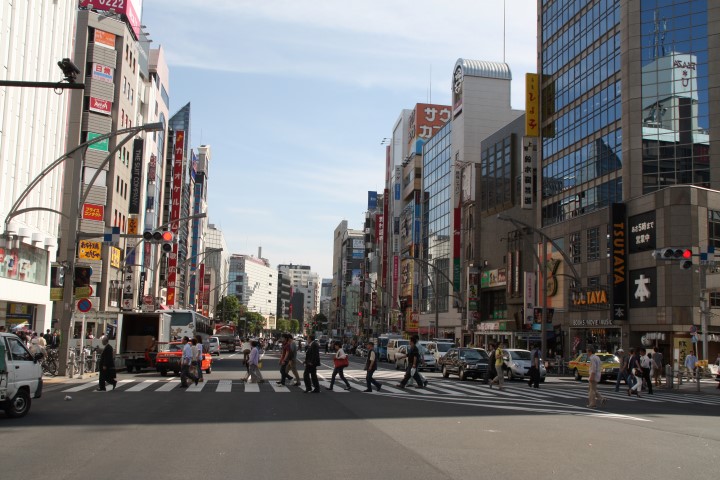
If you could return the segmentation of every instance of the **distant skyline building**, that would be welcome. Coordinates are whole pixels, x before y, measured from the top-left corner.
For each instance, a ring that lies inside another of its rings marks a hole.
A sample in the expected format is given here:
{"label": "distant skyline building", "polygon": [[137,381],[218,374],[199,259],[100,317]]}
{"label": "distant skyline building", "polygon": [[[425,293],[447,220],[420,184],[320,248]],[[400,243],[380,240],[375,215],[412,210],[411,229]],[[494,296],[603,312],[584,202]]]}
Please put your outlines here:
{"label": "distant skyline building", "polygon": [[205,236],[205,251],[216,250],[221,249],[221,252],[216,251],[205,254],[203,259],[204,278],[202,286],[199,292],[199,298],[201,299],[200,308],[204,311],[207,305],[207,316],[214,317],[214,313],[217,305],[221,298],[227,295],[229,284],[230,253],[223,232],[213,224],[209,222]]}
{"label": "distant skyline building", "polygon": [[[305,319],[314,317],[319,312],[320,304],[320,286],[319,275],[311,270],[311,267],[306,265],[282,264],[278,266],[278,271],[283,273],[283,276],[287,275],[291,285],[293,294],[300,293],[304,295],[302,312]],[[293,314],[294,318],[298,318],[298,312],[294,309]]]}
{"label": "distant skyline building", "polygon": [[260,250],[257,257],[246,255],[233,254],[230,259],[230,284],[232,288],[228,293],[236,296],[241,304],[245,305],[248,311],[259,313],[265,318],[266,322],[265,328],[271,330],[276,329],[278,274],[278,270],[271,268],[268,260],[261,258]]}

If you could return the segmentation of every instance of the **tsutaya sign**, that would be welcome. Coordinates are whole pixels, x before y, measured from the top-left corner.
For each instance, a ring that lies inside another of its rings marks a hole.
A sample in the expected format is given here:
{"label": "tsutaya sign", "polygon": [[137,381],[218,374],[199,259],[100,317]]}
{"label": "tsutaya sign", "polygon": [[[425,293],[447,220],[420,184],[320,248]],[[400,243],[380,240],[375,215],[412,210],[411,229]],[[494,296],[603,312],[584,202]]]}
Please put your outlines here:
{"label": "tsutaya sign", "polygon": [[597,320],[589,319],[574,319],[571,323],[571,327],[594,327],[613,326],[615,325],[613,319],[601,319]]}

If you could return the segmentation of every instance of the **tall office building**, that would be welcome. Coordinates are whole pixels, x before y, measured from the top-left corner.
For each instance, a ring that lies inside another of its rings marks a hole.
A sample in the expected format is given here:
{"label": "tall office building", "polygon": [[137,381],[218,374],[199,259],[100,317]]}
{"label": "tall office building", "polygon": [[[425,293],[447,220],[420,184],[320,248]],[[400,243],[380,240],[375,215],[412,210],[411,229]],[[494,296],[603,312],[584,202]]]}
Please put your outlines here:
{"label": "tall office building", "polygon": [[[554,287],[547,301],[562,332],[547,342],[569,355],[591,343],[609,350],[642,344],[657,345],[680,366],[685,353],[696,346],[689,332],[694,325],[705,334],[720,333],[720,317],[711,314],[717,293],[705,292],[706,269],[699,265],[683,271],[676,262],[658,261],[651,254],[652,250],[674,246],[692,248],[698,257],[720,243],[716,227],[720,213],[718,139],[720,95],[720,72],[716,67],[720,50],[720,38],[712,34],[720,25],[720,5],[706,0],[597,0],[585,2],[546,0],[539,3],[539,71],[542,113],[540,135],[541,174],[536,223],[563,251],[551,246],[540,252],[540,261],[553,263]],[[714,358],[720,347],[700,336],[701,358]]]}
{"label": "tall office building", "polygon": [[[73,336],[78,337],[84,322],[86,332],[96,333],[116,324],[118,311],[137,309],[147,288],[151,262],[137,251],[138,240],[114,237],[111,243],[102,241],[107,228],[114,228],[121,234],[141,234],[142,224],[155,222],[158,214],[151,165],[163,152],[164,130],[151,133],[141,132],[131,137],[119,135],[89,146],[77,159],[78,171],[66,171],[63,188],[63,210],[66,215],[61,222],[61,236],[66,241],[59,252],[59,260],[76,265],[74,275],[77,299],[89,295],[91,309],[82,316],[83,322],[73,322]],[[167,108],[168,71],[161,51],[151,52],[146,34],[134,17],[124,10],[120,11],[82,1],[78,12],[73,58],[85,83],[85,90],[74,92],[71,98],[67,137],[67,150],[109,133],[160,121]],[[70,220],[80,214],[78,242],[71,238]],[[74,196],[79,190],[84,201],[82,205],[74,204]],[[155,181],[158,168],[155,164]]]}
{"label": "tall office building", "polygon": [[223,232],[216,225],[209,223],[205,235],[205,254],[202,267],[203,281],[198,293],[198,307],[203,314],[214,318],[214,314],[216,306],[222,297],[226,296],[229,286],[229,279],[230,253]]}
{"label": "tall office building", "polygon": [[[318,274],[311,271],[311,267],[306,265],[282,264],[278,266],[278,271],[282,273],[284,278],[289,278],[293,293],[302,293],[304,297],[302,312],[302,319],[307,320],[312,318],[319,313],[320,303],[320,283]],[[299,312],[293,311],[294,318],[300,319]]]}
{"label": "tall office building", "polygon": [[[66,151],[69,89],[57,95],[52,89],[0,87],[0,175],[2,179],[0,195],[0,325],[9,330],[20,327],[40,331],[53,327],[50,283],[51,263],[55,260],[58,243],[58,214],[53,212],[61,210],[61,193],[64,164],[53,170],[45,178],[16,209],[42,208],[47,210],[31,210],[8,219],[11,208],[33,179]],[[7,80],[42,82],[58,81],[64,77],[56,64],[63,58],[72,58],[76,13],[76,3],[39,0],[31,2],[1,2],[0,14],[0,78]],[[76,80],[83,83],[83,75]]]}
{"label": "tall office building", "polygon": [[343,220],[334,231],[333,268],[333,305],[331,305],[331,317],[328,322],[334,335],[357,335],[358,321],[358,316],[362,303],[362,293],[360,287],[365,250],[364,239],[364,232],[347,228],[347,221]]}

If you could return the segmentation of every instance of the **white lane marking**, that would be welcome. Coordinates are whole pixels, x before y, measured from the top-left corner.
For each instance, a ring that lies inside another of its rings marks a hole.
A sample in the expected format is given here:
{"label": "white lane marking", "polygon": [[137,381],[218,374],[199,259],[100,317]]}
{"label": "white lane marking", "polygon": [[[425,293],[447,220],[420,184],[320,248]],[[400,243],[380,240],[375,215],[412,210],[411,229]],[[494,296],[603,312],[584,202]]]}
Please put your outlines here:
{"label": "white lane marking", "polygon": [[259,393],[260,391],[259,384],[255,383],[247,383],[247,382],[243,385],[245,386],[244,391],[246,393]]}
{"label": "white lane marking", "polygon": [[93,387],[97,387],[99,385],[98,384],[97,380],[94,381],[78,385],[74,387],[64,390],[62,391],[65,392],[76,392],[88,389]]}
{"label": "white lane marking", "polygon": [[278,393],[290,393],[290,391],[288,387],[284,385],[279,385],[274,382],[271,382],[270,384],[274,391]]}
{"label": "white lane marking", "polygon": [[180,383],[180,380],[176,378],[173,378],[166,381],[165,385],[164,385],[154,391],[167,392],[174,390]]}
{"label": "white lane marking", "polygon": [[159,381],[155,379],[149,379],[151,380],[146,380],[125,390],[125,391],[130,392],[138,392],[144,390],[152,385],[157,382]]}
{"label": "white lane marking", "polygon": [[189,382],[189,387],[185,390],[188,392],[201,392],[206,384],[205,382],[199,383],[195,386],[194,382]]}
{"label": "white lane marking", "polygon": [[232,380],[220,380],[217,385],[215,392],[222,393],[227,393],[232,391]]}

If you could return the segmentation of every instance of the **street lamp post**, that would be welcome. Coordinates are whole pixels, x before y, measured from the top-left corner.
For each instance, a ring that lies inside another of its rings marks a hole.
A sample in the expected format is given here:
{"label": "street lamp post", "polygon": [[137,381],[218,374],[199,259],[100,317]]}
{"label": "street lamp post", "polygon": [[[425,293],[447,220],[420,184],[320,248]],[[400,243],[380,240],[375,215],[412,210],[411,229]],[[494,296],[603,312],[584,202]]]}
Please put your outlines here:
{"label": "street lamp post", "polygon": [[[552,239],[543,232],[533,226],[504,214],[498,214],[497,219],[510,222],[518,229],[526,229],[538,234],[542,239],[542,253],[544,258],[547,253],[547,243],[552,244],[555,249],[562,255],[566,263],[573,273],[570,276],[579,287],[582,283],[579,276],[571,260],[560,246]],[[538,265],[538,268],[542,275],[543,280],[542,285],[542,300],[541,337],[541,351],[543,355],[547,354],[546,322],[547,310],[547,282],[546,273],[543,269],[542,261],[533,248],[531,249]]]}

